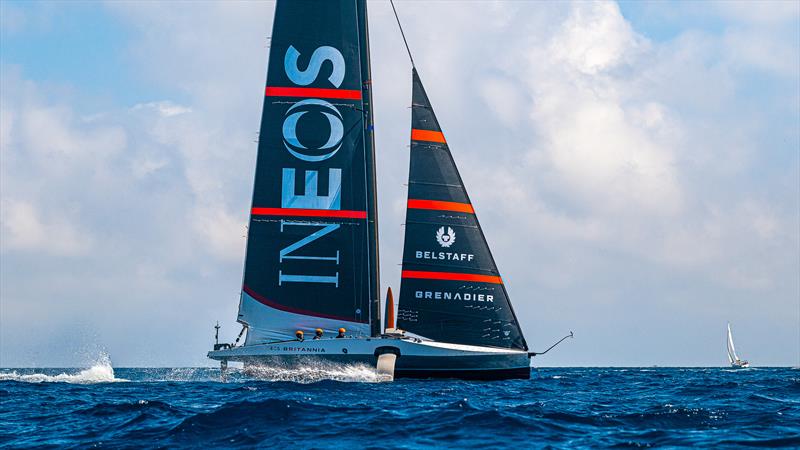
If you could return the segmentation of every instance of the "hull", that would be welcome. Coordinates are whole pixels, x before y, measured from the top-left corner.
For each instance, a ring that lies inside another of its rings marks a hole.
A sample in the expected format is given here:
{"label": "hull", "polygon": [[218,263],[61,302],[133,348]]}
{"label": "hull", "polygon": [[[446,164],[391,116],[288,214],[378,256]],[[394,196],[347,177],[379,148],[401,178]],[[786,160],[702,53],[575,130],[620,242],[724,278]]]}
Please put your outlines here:
{"label": "hull", "polygon": [[345,365],[362,364],[375,367],[380,353],[393,353],[397,355],[394,374],[396,378],[452,378],[482,380],[515,379],[528,379],[530,375],[529,358],[527,352],[515,350],[444,343],[407,338],[382,337],[378,338],[354,338],[289,341],[246,346],[209,352],[208,357],[215,360],[244,363],[245,369],[263,366],[300,367],[318,362]]}

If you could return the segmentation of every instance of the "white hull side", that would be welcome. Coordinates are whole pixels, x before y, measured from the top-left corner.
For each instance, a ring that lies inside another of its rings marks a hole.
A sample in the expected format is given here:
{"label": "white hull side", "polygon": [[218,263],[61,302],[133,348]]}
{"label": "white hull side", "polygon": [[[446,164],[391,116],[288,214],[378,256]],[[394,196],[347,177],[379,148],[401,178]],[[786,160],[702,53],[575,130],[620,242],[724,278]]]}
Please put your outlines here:
{"label": "white hull side", "polygon": [[314,360],[340,364],[365,364],[373,366],[377,363],[377,355],[383,352],[392,352],[398,355],[395,368],[395,376],[399,378],[405,377],[426,378],[435,377],[485,379],[529,378],[529,357],[525,351],[444,343],[406,338],[383,337],[379,338],[354,338],[310,340],[300,341],[294,340],[268,344],[252,345],[223,350],[209,352],[208,357],[220,361],[243,362],[246,368],[250,366],[302,366]]}

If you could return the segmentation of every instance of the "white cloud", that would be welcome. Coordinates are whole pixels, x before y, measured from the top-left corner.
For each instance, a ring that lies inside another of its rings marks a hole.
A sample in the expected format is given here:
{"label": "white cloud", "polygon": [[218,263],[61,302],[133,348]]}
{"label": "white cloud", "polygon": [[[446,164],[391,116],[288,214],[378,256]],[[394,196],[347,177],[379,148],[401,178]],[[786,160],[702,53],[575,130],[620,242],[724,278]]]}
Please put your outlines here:
{"label": "white cloud", "polygon": [[138,178],[143,178],[161,169],[166,168],[170,161],[164,157],[158,156],[151,157],[146,155],[131,162],[131,169],[134,175]]}
{"label": "white cloud", "polygon": [[524,117],[525,109],[525,102],[530,100],[521,94],[519,85],[513,81],[505,78],[495,77],[486,79],[480,87],[479,91],[484,100],[486,105],[500,120],[506,127],[513,127],[519,124]]}
{"label": "white cloud", "polygon": [[92,239],[84,232],[80,232],[63,217],[55,217],[48,223],[43,223],[42,214],[29,203],[4,198],[0,203],[0,225],[2,225],[2,250],[22,250],[44,255],[58,255],[71,256],[84,254],[92,248]]}
{"label": "white cloud", "polygon": [[[3,79],[3,107],[0,131],[2,138],[3,250],[16,252],[45,250],[59,254],[84,254],[95,239],[90,234],[102,235],[107,239],[116,232],[108,228],[120,208],[152,210],[150,195],[166,196],[176,203],[172,208],[183,217],[185,228],[207,254],[228,261],[241,259],[242,245],[241,233],[246,219],[247,187],[251,182],[242,180],[234,203],[239,214],[229,214],[231,194],[223,187],[242,165],[227,164],[237,147],[244,153],[253,143],[242,134],[228,133],[220,126],[206,126],[225,113],[222,109],[214,114],[193,112],[192,108],[169,101],[146,102],[114,111],[102,111],[83,118],[79,117],[65,104],[51,100],[53,92],[35,83],[23,80],[14,72],[5,72]],[[67,219],[80,217],[88,228],[80,233]],[[133,190],[147,195],[138,197],[129,195]],[[112,239],[131,239],[135,236],[117,236]],[[152,217],[157,223],[168,218]],[[188,196],[189,201],[179,200],[180,196]],[[146,193],[157,185],[159,190]]]}
{"label": "white cloud", "polygon": [[87,160],[97,161],[111,156],[125,148],[125,132],[119,127],[107,127],[96,129],[86,132],[70,123],[74,121],[72,112],[65,107],[37,105],[23,110],[19,117],[19,141],[26,143],[26,150],[33,156],[40,159],[42,163],[47,159],[57,163],[53,169],[59,169],[59,163],[80,165],[85,164]]}
{"label": "white cloud", "polygon": [[800,70],[800,62],[797,58],[795,43],[785,41],[778,36],[765,32],[760,29],[753,30],[743,29],[732,29],[724,36],[724,44],[729,48],[726,53],[734,67],[763,70],[789,77],[797,77]]}
{"label": "white cloud", "polygon": [[550,52],[558,62],[563,62],[582,73],[589,75],[593,75],[610,70],[625,62],[648,43],[633,31],[630,25],[622,16],[616,3],[595,1],[575,3],[570,16],[562,25],[550,45]]}
{"label": "white cloud", "polygon": [[[555,170],[562,190],[573,193],[575,199],[600,211],[621,211],[634,204],[654,214],[674,214],[680,209],[683,195],[674,166],[675,156],[669,139],[664,139],[669,113],[665,105],[630,90],[631,77],[627,73],[613,70],[623,64],[630,67],[637,65],[650,46],[646,39],[636,34],[621,15],[617,6],[609,3],[576,3],[569,16],[550,38],[550,43],[545,52],[534,46],[527,51],[528,69],[525,81],[534,102],[530,117],[530,126],[535,128],[543,141],[532,152],[546,154],[551,169]],[[532,153],[527,159],[534,160],[538,157]]]}
{"label": "white cloud", "polygon": [[158,102],[139,103],[132,108],[134,111],[144,109],[152,109],[158,112],[163,117],[169,117],[192,112],[191,108],[168,101],[162,101]]}
{"label": "white cloud", "polygon": [[722,17],[739,22],[772,26],[783,24],[795,24],[800,16],[800,3],[795,1],[777,0],[745,1],[715,0],[712,4]]}
{"label": "white cloud", "polygon": [[234,262],[241,262],[244,253],[246,229],[245,225],[246,215],[241,213],[235,215],[228,213],[221,208],[201,207],[193,211],[193,228],[201,234],[213,254],[220,258]]}

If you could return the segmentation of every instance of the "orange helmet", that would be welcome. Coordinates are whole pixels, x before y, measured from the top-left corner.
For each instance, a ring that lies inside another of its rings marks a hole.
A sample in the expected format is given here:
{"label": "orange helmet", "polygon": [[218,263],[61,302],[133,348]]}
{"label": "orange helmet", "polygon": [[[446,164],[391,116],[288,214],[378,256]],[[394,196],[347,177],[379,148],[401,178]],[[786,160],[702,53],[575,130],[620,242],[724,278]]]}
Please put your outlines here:
{"label": "orange helmet", "polygon": [[339,328],[338,332],[341,333],[345,333],[346,331],[346,329],[344,328]]}
{"label": "orange helmet", "polygon": [[323,330],[321,328],[317,328],[315,331],[315,332],[317,335],[321,335],[323,334]]}
{"label": "orange helmet", "polygon": [[303,331],[299,330],[297,330],[295,334],[297,336],[302,336],[304,334]]}

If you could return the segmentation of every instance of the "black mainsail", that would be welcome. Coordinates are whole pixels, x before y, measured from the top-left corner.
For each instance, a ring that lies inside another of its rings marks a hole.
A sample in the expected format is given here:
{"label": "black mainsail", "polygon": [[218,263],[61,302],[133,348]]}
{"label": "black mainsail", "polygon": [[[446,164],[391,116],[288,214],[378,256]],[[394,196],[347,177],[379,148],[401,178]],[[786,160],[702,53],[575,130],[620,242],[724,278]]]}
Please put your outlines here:
{"label": "black mainsail", "polygon": [[293,0],[278,2],[276,6],[263,109],[243,281],[238,320],[248,326],[247,345],[292,338],[297,329],[308,331],[319,327],[330,332],[343,326],[353,335],[374,335],[380,330],[377,235],[374,153],[372,132],[371,93],[365,0],[341,0],[329,1]]}
{"label": "black mainsail", "polygon": [[398,327],[424,337],[443,342],[527,350],[527,346],[499,273],[449,148],[417,72],[413,70],[412,122],[408,196],[401,284],[397,317]]}

